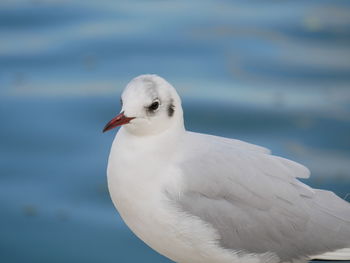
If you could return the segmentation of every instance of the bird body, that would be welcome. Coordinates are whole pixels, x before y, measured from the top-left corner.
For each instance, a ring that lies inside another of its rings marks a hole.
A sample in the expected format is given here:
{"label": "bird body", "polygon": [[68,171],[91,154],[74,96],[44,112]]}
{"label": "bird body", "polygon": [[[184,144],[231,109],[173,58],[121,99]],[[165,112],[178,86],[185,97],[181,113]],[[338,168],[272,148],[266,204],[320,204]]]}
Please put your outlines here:
{"label": "bird body", "polygon": [[[230,254],[209,244],[215,240],[215,232],[198,219],[189,217],[177,209],[175,205],[171,205],[166,191],[171,189],[177,192],[181,191],[180,179],[181,173],[176,166],[166,161],[177,157],[158,152],[153,142],[146,143],[142,140],[138,141],[131,138],[132,143],[128,145],[128,133],[120,131],[113,144],[113,149],[121,149],[115,151],[110,155],[108,170],[108,186],[113,201],[123,220],[136,235],[155,250],[177,262],[232,262]],[[135,160],[141,160],[149,165],[140,166],[135,164]],[[193,231],[197,231],[197,235],[187,235],[189,229]]]}
{"label": "bird body", "polygon": [[[119,115],[106,125],[105,130],[124,125],[118,132],[113,143],[108,164],[108,187],[114,204],[125,222],[136,235],[156,251],[179,263],[234,263],[238,262],[253,263],[305,262],[317,255],[342,249],[350,248],[350,205],[330,192],[313,189],[297,180],[309,177],[309,170],[298,163],[273,155],[265,148],[236,140],[186,131],[183,122],[183,115],[180,98],[173,87],[163,79],[155,75],[142,75],[129,83],[122,95],[123,109]],[[342,258],[350,257],[350,253],[346,249]]]}

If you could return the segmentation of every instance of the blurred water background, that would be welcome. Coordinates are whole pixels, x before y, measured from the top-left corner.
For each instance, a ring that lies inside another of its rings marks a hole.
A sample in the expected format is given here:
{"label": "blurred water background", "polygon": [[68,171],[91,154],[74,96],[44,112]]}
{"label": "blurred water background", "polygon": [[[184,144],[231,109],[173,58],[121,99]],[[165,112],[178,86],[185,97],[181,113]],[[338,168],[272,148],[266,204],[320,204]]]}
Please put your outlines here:
{"label": "blurred water background", "polygon": [[284,1],[206,0],[187,1],[153,0],[149,1],[91,0],[0,0],[0,7],[0,210],[0,263],[71,262],[171,262],[147,247],[128,230],[113,207],[107,191],[105,171],[109,150],[115,131],[102,135],[102,128],[119,110],[119,94],[130,79],[142,73],[157,73],[171,82],[182,96],[187,128],[196,131],[241,139],[270,148],[274,153],[303,163],[312,170],[312,178],[306,181],[310,186],[332,190],[344,199],[350,191],[350,2],[335,0]]}

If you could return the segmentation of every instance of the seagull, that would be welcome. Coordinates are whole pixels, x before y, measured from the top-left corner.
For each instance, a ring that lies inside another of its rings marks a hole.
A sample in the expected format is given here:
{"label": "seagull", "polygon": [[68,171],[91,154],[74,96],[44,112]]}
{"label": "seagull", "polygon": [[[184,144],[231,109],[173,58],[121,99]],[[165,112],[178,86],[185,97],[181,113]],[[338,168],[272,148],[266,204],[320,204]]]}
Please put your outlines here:
{"label": "seagull", "polygon": [[142,75],[135,78],[126,86],[121,96],[122,108],[120,114],[105,125],[104,132],[120,126],[113,142],[109,157],[107,170],[108,188],[113,202],[120,215],[129,228],[142,240],[159,253],[178,263],[279,263],[283,262],[302,263],[314,259],[350,260],[350,204],[329,191],[314,189],[301,182],[297,178],[309,178],[310,172],[306,167],[293,161],[273,155],[265,148],[238,140],[187,131],[184,126],[183,111],[180,98],[174,87],[164,79],[156,75]]}

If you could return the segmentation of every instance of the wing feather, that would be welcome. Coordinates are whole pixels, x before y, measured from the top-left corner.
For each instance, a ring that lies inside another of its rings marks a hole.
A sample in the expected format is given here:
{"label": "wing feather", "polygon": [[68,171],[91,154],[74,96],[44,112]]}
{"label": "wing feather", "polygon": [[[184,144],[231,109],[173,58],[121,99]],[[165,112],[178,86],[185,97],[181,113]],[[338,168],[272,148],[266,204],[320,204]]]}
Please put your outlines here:
{"label": "wing feather", "polygon": [[[350,219],[350,208],[348,204],[337,204],[337,208],[329,211],[325,208],[319,209],[319,205],[326,196],[320,194],[301,182],[296,178],[308,178],[310,173],[307,168],[295,162],[279,157],[271,155],[266,149],[239,141],[213,136],[191,133],[187,133],[183,141],[186,146],[179,164],[183,177],[185,187],[181,195],[174,193],[169,196],[185,211],[200,218],[213,226],[219,234],[220,238],[219,242],[222,246],[230,249],[247,251],[253,253],[275,252],[281,259],[286,261],[304,256],[319,254],[329,250],[345,247],[347,236],[350,244],[350,225],[346,220]],[[340,240],[329,241],[330,236],[336,237],[334,230],[327,228],[330,220],[331,225],[341,225],[341,229],[345,230]],[[346,213],[342,213],[338,210],[347,209]],[[333,203],[324,203],[327,207]]]}

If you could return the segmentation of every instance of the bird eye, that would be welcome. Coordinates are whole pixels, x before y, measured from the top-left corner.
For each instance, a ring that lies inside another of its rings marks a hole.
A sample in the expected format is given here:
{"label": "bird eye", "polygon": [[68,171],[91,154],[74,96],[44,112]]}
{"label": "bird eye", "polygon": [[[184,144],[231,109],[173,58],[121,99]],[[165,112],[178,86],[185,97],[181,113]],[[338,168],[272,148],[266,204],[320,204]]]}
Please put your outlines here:
{"label": "bird eye", "polygon": [[149,110],[154,111],[158,109],[159,107],[159,101],[156,101],[152,103],[148,108]]}
{"label": "bird eye", "polygon": [[159,105],[159,101],[155,101],[147,108],[151,111],[154,111],[158,109],[160,104]]}

